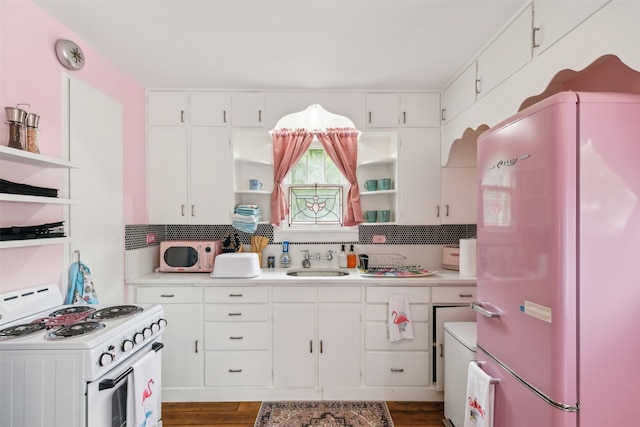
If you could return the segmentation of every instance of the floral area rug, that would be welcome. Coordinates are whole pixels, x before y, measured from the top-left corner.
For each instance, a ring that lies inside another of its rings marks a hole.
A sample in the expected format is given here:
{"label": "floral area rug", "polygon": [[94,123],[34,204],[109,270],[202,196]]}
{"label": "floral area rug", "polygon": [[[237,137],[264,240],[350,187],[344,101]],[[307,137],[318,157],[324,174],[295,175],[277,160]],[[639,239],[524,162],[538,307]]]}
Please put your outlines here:
{"label": "floral area rug", "polygon": [[262,402],[254,427],[394,427],[386,402],[382,401],[276,401],[272,402]]}

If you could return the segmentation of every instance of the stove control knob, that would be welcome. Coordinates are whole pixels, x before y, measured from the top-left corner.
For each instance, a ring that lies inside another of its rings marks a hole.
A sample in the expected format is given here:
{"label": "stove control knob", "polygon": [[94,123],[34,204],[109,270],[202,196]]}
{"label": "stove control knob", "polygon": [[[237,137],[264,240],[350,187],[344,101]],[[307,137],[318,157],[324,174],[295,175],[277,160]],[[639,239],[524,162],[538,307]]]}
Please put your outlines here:
{"label": "stove control knob", "polygon": [[134,342],[130,340],[124,340],[121,345],[121,348],[122,352],[127,352],[134,348]]}
{"label": "stove control knob", "polygon": [[133,339],[133,340],[135,344],[139,344],[143,342],[145,338],[143,334],[144,333],[138,332],[134,334]]}
{"label": "stove control knob", "polygon": [[155,322],[151,324],[151,329],[154,334],[160,330],[160,324]]}
{"label": "stove control knob", "polygon": [[164,328],[167,324],[167,323],[166,319],[163,318],[158,320],[158,325],[161,327],[159,328]]}
{"label": "stove control knob", "polygon": [[153,334],[152,330],[148,327],[143,329],[144,338],[146,339],[151,337]]}
{"label": "stove control knob", "polygon": [[105,353],[102,353],[99,359],[99,364],[100,366],[104,366],[108,365],[113,362],[114,358],[114,355],[110,353]]}

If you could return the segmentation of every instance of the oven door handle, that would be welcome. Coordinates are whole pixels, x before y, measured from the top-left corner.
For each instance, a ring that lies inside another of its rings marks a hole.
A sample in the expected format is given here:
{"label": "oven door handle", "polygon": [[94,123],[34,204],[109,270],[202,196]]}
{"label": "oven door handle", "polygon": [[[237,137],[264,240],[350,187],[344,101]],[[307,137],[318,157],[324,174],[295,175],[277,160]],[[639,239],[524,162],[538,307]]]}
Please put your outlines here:
{"label": "oven door handle", "polygon": [[98,387],[100,391],[112,388],[129,376],[133,371],[133,367],[130,367],[124,372],[119,376],[114,379],[106,379],[100,382]]}
{"label": "oven door handle", "polygon": [[[114,388],[115,386],[126,378],[134,371],[133,367],[130,367],[120,375],[114,379],[106,379],[100,382],[98,387],[100,391],[102,390]],[[160,342],[155,342],[151,346],[153,351],[157,352],[161,350],[164,346],[164,344]]]}

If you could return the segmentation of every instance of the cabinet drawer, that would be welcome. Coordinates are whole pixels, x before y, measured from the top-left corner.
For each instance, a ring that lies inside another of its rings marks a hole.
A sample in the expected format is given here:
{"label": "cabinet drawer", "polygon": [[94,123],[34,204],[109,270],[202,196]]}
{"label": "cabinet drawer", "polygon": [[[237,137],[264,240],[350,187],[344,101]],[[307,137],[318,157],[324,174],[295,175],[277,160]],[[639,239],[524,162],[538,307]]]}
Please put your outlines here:
{"label": "cabinet drawer", "polygon": [[205,303],[264,303],[268,302],[268,287],[207,287],[204,292],[204,299]]}
{"label": "cabinet drawer", "polygon": [[470,303],[476,301],[476,286],[468,286],[466,287],[434,287],[432,290],[432,301],[435,303]]}
{"label": "cabinet drawer", "polygon": [[429,352],[366,352],[366,356],[365,384],[369,386],[425,386],[429,385]]}
{"label": "cabinet drawer", "polygon": [[428,303],[430,300],[430,287],[366,287],[366,303],[387,303],[391,294],[404,294],[408,296],[411,303]]}
{"label": "cabinet drawer", "polygon": [[210,322],[205,324],[205,350],[265,350],[269,348],[269,331],[267,323],[249,322]]}
{"label": "cabinet drawer", "polygon": [[365,348],[368,350],[429,350],[430,346],[429,337],[429,324],[425,323],[413,323],[413,329],[414,339],[408,340],[404,339],[398,342],[390,342],[388,330],[386,323],[367,323],[365,326]]}
{"label": "cabinet drawer", "polygon": [[207,352],[205,356],[205,386],[209,387],[224,386],[265,386],[269,384],[270,362],[269,352],[264,351],[258,352]]}
{"label": "cabinet drawer", "polygon": [[176,303],[202,303],[202,289],[193,287],[139,287],[136,291],[136,302],[139,303],[167,304]]}
{"label": "cabinet drawer", "polygon": [[316,302],[316,287],[274,287],[272,291],[272,296],[273,302]]}
{"label": "cabinet drawer", "polygon": [[[388,315],[388,304],[366,304],[366,312],[365,319],[368,321],[379,321],[386,322]],[[429,322],[429,309],[430,305],[426,304],[410,304],[411,319],[415,322]]]}
{"label": "cabinet drawer", "polygon": [[361,299],[360,294],[360,287],[318,287],[318,302],[360,302]]}
{"label": "cabinet drawer", "polygon": [[268,321],[269,315],[269,310],[268,305],[264,304],[205,304],[205,321],[223,321],[227,322],[231,321],[235,322],[258,321]]}

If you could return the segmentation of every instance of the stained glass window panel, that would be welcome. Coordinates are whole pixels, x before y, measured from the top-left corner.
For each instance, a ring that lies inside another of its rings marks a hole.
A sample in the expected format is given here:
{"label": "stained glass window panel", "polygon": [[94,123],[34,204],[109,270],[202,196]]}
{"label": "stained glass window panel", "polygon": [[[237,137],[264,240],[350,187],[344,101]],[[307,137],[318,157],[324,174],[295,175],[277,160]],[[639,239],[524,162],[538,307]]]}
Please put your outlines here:
{"label": "stained glass window panel", "polygon": [[343,190],[342,186],[327,185],[293,185],[289,187],[289,225],[332,224],[342,225],[343,211],[342,201],[343,199]]}

